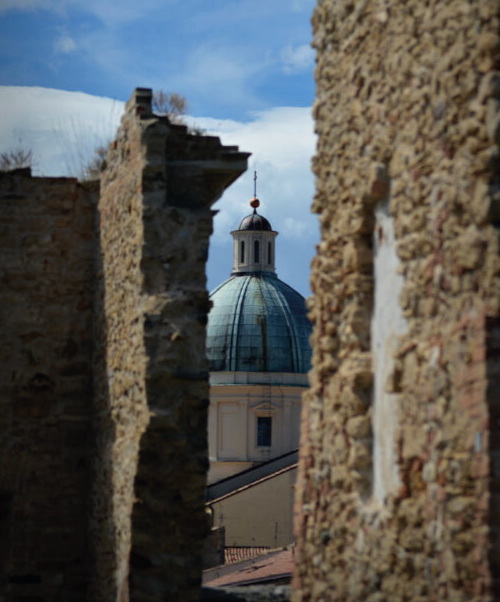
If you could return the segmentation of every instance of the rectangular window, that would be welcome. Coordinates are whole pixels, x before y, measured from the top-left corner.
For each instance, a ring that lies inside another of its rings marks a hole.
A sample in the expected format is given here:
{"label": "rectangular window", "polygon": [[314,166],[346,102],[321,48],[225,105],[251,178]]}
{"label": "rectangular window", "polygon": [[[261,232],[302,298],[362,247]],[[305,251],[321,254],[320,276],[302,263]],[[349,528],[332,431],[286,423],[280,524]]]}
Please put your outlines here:
{"label": "rectangular window", "polygon": [[255,240],[257,241],[254,241],[254,261],[255,263],[259,263],[260,259],[259,258],[259,241]]}
{"label": "rectangular window", "polygon": [[257,447],[270,447],[271,445],[272,421],[272,417],[258,416],[257,419]]}
{"label": "rectangular window", "polygon": [[240,246],[240,257],[239,261],[240,263],[244,263],[245,259],[245,245],[244,241],[241,241]]}

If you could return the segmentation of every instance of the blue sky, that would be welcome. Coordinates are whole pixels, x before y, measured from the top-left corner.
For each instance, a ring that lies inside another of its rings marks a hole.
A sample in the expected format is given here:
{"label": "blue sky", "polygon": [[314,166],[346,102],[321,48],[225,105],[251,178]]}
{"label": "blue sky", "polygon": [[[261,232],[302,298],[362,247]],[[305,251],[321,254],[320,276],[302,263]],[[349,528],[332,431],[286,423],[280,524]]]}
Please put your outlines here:
{"label": "blue sky", "polygon": [[[100,129],[104,138],[109,137],[108,126],[116,127],[122,104],[137,86],[178,92],[188,98],[189,112],[206,130],[220,135],[224,144],[238,144],[242,150],[253,152],[249,170],[219,201],[208,271],[210,289],[227,276],[230,270],[230,238],[227,233],[246,212],[252,192],[253,167],[259,171],[259,192],[263,212],[281,234],[277,241],[278,275],[304,294],[308,294],[308,266],[318,234],[316,218],[308,214],[314,188],[309,159],[315,150],[310,109],[314,96],[310,17],[316,0],[63,0],[0,0],[0,107],[8,119],[0,127],[0,151],[19,143],[34,147],[40,174],[57,175],[72,172],[56,158],[66,154],[60,142],[76,133],[70,129]],[[74,94],[59,94],[54,91],[66,91]]]}

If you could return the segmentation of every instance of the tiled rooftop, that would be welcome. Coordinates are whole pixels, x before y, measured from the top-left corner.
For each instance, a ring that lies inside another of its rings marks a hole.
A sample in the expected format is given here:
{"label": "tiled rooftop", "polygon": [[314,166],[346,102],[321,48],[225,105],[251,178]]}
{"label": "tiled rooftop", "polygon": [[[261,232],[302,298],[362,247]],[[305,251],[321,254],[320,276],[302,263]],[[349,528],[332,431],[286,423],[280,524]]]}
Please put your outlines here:
{"label": "tiled rooftop", "polygon": [[282,548],[253,558],[247,559],[227,565],[220,566],[203,572],[203,585],[207,587],[216,587],[234,585],[242,585],[260,583],[267,583],[279,580],[287,581],[291,578],[293,563],[293,553],[291,548]]}
{"label": "tiled rooftop", "polygon": [[269,547],[262,547],[234,546],[232,547],[226,547],[224,551],[225,553],[225,563],[228,564],[236,562],[264,554],[269,551]]}

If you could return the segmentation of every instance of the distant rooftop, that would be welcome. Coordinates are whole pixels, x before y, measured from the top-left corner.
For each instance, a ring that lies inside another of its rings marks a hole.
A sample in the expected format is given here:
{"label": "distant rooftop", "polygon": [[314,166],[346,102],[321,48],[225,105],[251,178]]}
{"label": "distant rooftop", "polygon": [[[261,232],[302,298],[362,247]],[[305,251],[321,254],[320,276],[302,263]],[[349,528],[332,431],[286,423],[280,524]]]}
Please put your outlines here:
{"label": "distant rooftop", "polygon": [[224,565],[203,571],[202,584],[207,587],[240,586],[261,583],[271,583],[275,582],[286,583],[290,583],[293,566],[293,552],[291,548],[281,548],[265,554],[228,565]]}
{"label": "distant rooftop", "polygon": [[298,460],[298,450],[294,450],[276,458],[260,464],[216,482],[207,487],[206,496],[206,503],[212,502],[225,496],[233,493],[243,488],[257,483],[287,469],[291,469],[297,466]]}

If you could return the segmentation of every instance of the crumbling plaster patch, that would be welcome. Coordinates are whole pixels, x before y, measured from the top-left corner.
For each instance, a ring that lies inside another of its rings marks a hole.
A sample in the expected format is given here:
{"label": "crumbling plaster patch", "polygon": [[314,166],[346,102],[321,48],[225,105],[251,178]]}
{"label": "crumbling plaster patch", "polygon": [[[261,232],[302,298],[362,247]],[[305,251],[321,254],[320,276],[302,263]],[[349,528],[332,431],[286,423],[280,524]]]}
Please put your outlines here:
{"label": "crumbling plaster patch", "polygon": [[399,301],[404,281],[400,273],[400,267],[394,230],[394,221],[389,212],[389,199],[379,204],[375,207],[374,248],[374,293],[373,314],[371,326],[371,346],[374,371],[372,410],[373,430],[373,494],[377,502],[383,503],[388,492],[393,492],[401,484],[397,461],[396,438],[399,421],[398,393],[394,390],[400,385],[397,383],[399,370],[394,355],[397,349],[398,337],[407,331],[407,322],[402,313]]}

